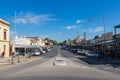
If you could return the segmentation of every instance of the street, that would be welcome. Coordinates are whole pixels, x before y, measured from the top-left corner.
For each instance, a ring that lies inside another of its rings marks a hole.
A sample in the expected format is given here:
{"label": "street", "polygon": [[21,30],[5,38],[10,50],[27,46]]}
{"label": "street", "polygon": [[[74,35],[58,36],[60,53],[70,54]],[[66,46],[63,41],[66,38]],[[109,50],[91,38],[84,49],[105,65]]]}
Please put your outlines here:
{"label": "street", "polygon": [[[81,60],[76,58],[74,54],[72,54],[65,50],[62,50],[60,46],[55,46],[53,50],[50,52],[41,56],[43,58],[41,58],[37,60],[33,61],[23,64],[14,67],[0,72],[0,80],[120,80],[120,73],[116,73],[111,71],[103,70],[105,69],[100,69],[97,67],[90,66],[90,65],[86,63]],[[65,61],[67,64],[63,66],[60,66],[54,65],[56,58],[59,58]]]}

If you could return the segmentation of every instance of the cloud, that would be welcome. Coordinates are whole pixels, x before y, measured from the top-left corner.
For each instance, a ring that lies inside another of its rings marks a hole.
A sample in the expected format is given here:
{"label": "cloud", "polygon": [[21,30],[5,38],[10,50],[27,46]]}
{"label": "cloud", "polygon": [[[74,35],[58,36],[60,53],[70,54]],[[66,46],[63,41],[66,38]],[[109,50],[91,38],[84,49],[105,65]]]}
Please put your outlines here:
{"label": "cloud", "polygon": [[74,29],[78,29],[78,26],[76,25],[72,25],[70,26],[66,26],[66,29],[69,30]]}
{"label": "cloud", "polygon": [[55,35],[61,35],[63,33],[59,32]]}
{"label": "cloud", "polygon": [[60,26],[61,29],[73,30],[74,29],[75,30],[81,27],[81,25],[78,25],[82,22],[84,21],[82,20],[76,20],[76,22],[77,24],[65,26]]}
{"label": "cloud", "polygon": [[57,36],[57,37],[63,33],[60,32],[56,32],[58,33],[52,34],[46,35],[48,34],[44,35],[39,36],[42,38],[53,37]]}
{"label": "cloud", "polygon": [[52,36],[55,37],[53,36],[58,36],[62,34],[61,32],[56,32],[58,33],[52,34],[50,35]]}
{"label": "cloud", "polygon": [[70,30],[75,30],[80,28],[82,26],[78,25],[69,25],[67,26],[61,26],[58,28]]}
{"label": "cloud", "polygon": [[95,33],[103,31],[105,29],[101,26],[96,27],[95,29],[91,28],[90,29],[89,28],[90,32],[94,32]]}
{"label": "cloud", "polygon": [[50,14],[37,14],[30,12],[25,12],[27,13],[21,12],[17,14],[16,19],[16,21],[13,17],[13,21],[17,23],[18,24],[26,24],[30,23],[35,24],[41,24],[45,23],[49,21],[55,21],[58,19],[52,18],[54,16]]}
{"label": "cloud", "polygon": [[76,23],[79,24],[84,21],[82,20],[76,20]]}

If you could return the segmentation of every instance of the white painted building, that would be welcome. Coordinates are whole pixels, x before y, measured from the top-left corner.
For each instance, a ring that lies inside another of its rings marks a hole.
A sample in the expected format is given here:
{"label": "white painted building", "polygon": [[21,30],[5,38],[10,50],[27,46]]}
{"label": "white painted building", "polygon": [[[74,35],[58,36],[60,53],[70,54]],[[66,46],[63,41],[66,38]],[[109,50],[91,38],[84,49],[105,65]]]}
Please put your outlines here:
{"label": "white painted building", "polygon": [[36,48],[37,47],[38,48],[46,46],[45,45],[44,41],[43,40],[39,38],[33,37],[21,38],[15,37],[11,39],[10,42],[10,49],[11,49],[10,53],[16,52],[18,48],[20,48],[24,49],[24,51],[28,48]]}
{"label": "white painted building", "polygon": [[2,55],[5,57],[9,57],[10,53],[9,55],[9,30],[10,24],[7,22],[1,19],[0,20],[0,55],[4,54]]}

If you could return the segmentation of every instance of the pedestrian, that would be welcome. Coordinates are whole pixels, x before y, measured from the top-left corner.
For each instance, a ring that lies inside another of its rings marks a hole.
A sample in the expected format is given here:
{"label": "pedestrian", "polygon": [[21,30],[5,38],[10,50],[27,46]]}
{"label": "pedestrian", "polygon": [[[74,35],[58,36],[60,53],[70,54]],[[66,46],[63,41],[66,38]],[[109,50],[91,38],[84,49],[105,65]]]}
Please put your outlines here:
{"label": "pedestrian", "polygon": [[14,52],[12,52],[11,63],[12,65],[14,62]]}
{"label": "pedestrian", "polygon": [[5,54],[3,50],[2,54],[2,58],[4,58],[4,54]]}
{"label": "pedestrian", "polygon": [[14,54],[16,53],[12,52],[12,58],[14,58]]}
{"label": "pedestrian", "polygon": [[16,52],[13,52],[13,59],[15,62],[16,58]]}

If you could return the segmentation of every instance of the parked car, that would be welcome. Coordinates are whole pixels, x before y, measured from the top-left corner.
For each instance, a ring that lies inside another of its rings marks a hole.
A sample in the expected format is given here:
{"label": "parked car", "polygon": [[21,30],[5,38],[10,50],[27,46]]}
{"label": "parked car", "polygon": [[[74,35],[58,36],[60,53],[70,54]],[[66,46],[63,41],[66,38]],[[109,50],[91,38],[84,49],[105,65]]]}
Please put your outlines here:
{"label": "parked car", "polygon": [[69,50],[73,52],[76,52],[78,50],[74,48],[70,48]]}
{"label": "parked car", "polygon": [[40,50],[41,55],[42,54],[43,54],[47,53],[43,50]]}
{"label": "parked car", "polygon": [[66,49],[66,46],[63,45],[61,48],[62,49]]}
{"label": "parked car", "polygon": [[85,55],[85,50],[83,49],[79,49],[78,48],[77,53],[81,55]]}
{"label": "parked car", "polygon": [[53,50],[50,48],[45,48],[44,50],[45,52],[49,52]]}
{"label": "parked car", "polygon": [[29,52],[26,54],[27,59],[28,58],[30,58],[33,54]]}
{"label": "parked car", "polygon": [[35,50],[33,55],[38,56],[42,53],[38,50]]}
{"label": "parked car", "polygon": [[91,57],[98,57],[101,56],[97,53],[92,51],[86,51],[85,54],[86,56]]}
{"label": "parked car", "polygon": [[47,49],[49,53],[52,49],[48,48],[49,49]]}

